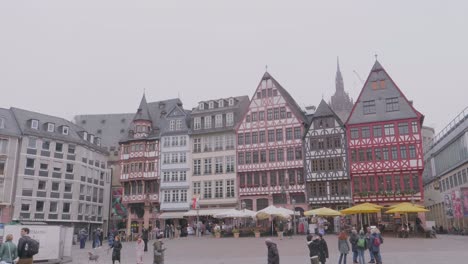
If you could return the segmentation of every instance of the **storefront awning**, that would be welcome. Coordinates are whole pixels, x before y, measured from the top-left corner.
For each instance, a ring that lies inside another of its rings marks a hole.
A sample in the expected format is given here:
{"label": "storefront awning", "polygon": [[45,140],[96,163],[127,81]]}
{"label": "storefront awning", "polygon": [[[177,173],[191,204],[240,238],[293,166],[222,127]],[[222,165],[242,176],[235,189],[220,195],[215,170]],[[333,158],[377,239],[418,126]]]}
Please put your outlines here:
{"label": "storefront awning", "polygon": [[[201,216],[212,216],[219,213],[229,210],[229,208],[217,208],[215,209],[199,209],[198,211],[198,215]],[[197,216],[197,210],[190,210],[183,215],[185,216]]]}
{"label": "storefront awning", "polygon": [[181,212],[164,212],[160,214],[158,218],[161,219],[181,219],[183,218],[185,213],[188,213],[184,211]]}

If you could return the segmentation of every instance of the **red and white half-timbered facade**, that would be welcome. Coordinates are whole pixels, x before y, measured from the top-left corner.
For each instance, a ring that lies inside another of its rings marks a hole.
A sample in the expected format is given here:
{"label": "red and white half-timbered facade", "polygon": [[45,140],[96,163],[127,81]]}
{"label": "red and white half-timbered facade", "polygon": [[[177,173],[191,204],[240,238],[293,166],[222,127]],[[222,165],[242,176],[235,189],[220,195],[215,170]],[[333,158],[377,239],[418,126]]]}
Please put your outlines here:
{"label": "red and white half-timbered facade", "polygon": [[346,128],[349,150],[349,160],[354,202],[358,203],[365,202],[371,202],[388,205],[393,202],[412,201],[417,202],[423,200],[422,175],[424,166],[423,159],[421,130],[423,119],[423,115],[415,109],[411,101],[409,101],[393,81],[382,66],[376,61],[346,123]]}
{"label": "red and white half-timbered facade", "polygon": [[302,138],[307,119],[301,109],[290,95],[267,71],[262,78],[252,98],[247,112],[237,127],[237,172],[239,188],[239,196],[240,202],[245,202],[247,208],[258,211],[272,204],[292,208],[293,198],[296,204],[296,208],[307,209],[303,170]]}

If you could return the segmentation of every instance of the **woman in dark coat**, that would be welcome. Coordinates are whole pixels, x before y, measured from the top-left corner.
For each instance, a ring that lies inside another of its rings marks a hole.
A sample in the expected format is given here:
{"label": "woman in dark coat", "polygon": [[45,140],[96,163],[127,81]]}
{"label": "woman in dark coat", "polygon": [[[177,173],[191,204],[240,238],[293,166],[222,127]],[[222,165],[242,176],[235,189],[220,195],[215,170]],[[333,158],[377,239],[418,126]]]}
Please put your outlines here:
{"label": "woman in dark coat", "polygon": [[268,250],[268,264],[279,264],[279,255],[276,243],[272,242],[271,239],[266,239],[265,242],[266,245]]}
{"label": "woman in dark coat", "polygon": [[324,264],[325,263],[327,258],[329,258],[329,255],[327,243],[321,234],[319,234],[320,249],[319,250],[319,257],[320,263]]}
{"label": "woman in dark coat", "polygon": [[115,261],[119,261],[120,264],[121,262],[122,261],[120,259],[122,246],[119,235],[114,238],[114,241],[111,247],[113,248],[112,255],[112,263],[115,264]]}

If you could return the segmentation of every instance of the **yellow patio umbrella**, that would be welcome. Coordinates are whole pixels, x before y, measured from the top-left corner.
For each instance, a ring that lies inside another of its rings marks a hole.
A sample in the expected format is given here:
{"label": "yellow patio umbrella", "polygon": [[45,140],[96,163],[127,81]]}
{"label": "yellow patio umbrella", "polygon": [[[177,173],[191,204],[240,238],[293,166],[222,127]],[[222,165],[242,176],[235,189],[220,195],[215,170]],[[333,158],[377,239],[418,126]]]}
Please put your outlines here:
{"label": "yellow patio umbrella", "polygon": [[379,209],[383,208],[385,206],[382,206],[375,204],[367,202],[366,203],[362,203],[362,205],[367,205],[372,206]]}
{"label": "yellow patio umbrella", "polygon": [[362,214],[363,214],[377,213],[381,211],[381,209],[374,206],[376,205],[372,204],[366,203],[368,204],[359,204],[354,206],[340,211],[343,214],[361,214],[360,216],[361,220],[361,228],[363,228]]}
{"label": "yellow patio umbrella", "polygon": [[304,215],[309,216],[313,215],[324,216],[340,216],[341,214],[340,212],[329,208],[323,207],[321,208],[315,209],[304,212]]}
{"label": "yellow patio umbrella", "polygon": [[392,209],[402,206],[411,205],[409,206],[414,206],[422,208],[424,208],[424,206],[415,204],[408,202],[404,202],[397,204],[387,207],[391,209]]}
{"label": "yellow patio umbrella", "polygon": [[426,209],[422,206],[418,205],[415,205],[411,203],[402,203],[397,205],[396,206],[396,207],[385,212],[387,214],[400,213],[404,213],[406,216],[406,223],[408,227],[408,218],[407,214],[410,213],[428,212],[431,210]]}

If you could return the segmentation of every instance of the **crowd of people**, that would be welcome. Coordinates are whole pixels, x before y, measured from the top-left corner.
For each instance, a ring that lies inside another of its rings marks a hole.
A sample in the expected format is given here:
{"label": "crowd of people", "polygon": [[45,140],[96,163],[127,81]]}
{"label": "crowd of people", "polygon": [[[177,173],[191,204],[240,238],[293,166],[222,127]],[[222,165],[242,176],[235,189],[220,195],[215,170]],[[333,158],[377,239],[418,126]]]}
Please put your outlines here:
{"label": "crowd of people", "polygon": [[30,230],[26,227],[21,229],[21,236],[18,242],[18,245],[15,245],[13,241],[13,235],[9,234],[5,236],[5,242],[1,245],[0,250],[0,263],[2,264],[6,263],[11,264],[11,263],[24,264],[33,264],[33,256],[37,254],[39,249],[39,242],[33,239],[29,236]]}
{"label": "crowd of people", "polygon": [[[338,240],[337,251],[340,255],[339,259],[339,263],[347,264],[347,257],[352,251],[352,258],[353,264],[362,264],[366,263],[365,253],[369,250],[370,263],[382,264],[382,257],[380,249],[381,244],[383,244],[383,238],[378,228],[374,227],[368,227],[365,233],[363,229],[358,232],[354,227],[349,236],[345,231],[341,231],[338,236]],[[329,257],[329,248],[326,241],[321,233],[307,235],[306,239],[306,243],[309,253],[311,264],[324,264]],[[268,264],[279,264],[280,257],[277,245],[270,239],[266,239]]]}

